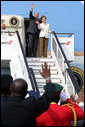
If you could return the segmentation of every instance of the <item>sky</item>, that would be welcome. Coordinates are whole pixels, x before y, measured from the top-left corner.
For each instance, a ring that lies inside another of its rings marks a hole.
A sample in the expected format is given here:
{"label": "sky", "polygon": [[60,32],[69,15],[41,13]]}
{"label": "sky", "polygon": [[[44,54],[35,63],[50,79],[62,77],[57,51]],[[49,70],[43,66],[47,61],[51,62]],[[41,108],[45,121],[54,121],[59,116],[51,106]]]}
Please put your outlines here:
{"label": "sky", "polygon": [[[77,51],[84,51],[84,1],[1,1],[1,14],[17,15],[21,15],[26,18],[29,17],[30,6],[32,2],[35,5],[34,12],[37,11],[39,12],[39,17],[43,16],[41,15],[46,15],[47,19],[47,21],[50,25],[50,29],[56,32],[57,33],[74,33],[75,37],[74,46],[74,50]],[[49,43],[48,50],[50,50],[50,40]]]}

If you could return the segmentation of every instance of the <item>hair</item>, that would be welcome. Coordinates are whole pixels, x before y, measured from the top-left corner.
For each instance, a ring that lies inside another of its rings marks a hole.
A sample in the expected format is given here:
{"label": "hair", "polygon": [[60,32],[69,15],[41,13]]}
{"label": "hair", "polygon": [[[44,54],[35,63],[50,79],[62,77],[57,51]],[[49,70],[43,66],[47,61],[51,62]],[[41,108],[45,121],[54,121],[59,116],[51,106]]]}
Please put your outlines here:
{"label": "hair", "polygon": [[13,81],[11,87],[10,85],[10,90],[12,94],[16,94],[22,96],[26,96],[27,92],[27,88],[28,88],[27,82],[23,79],[17,79]]}
{"label": "hair", "polygon": [[41,21],[43,17],[46,19],[46,16],[42,15],[44,16],[41,16]]}
{"label": "hair", "polygon": [[38,13],[38,15],[40,14],[36,11],[35,10],[34,14],[37,13]]}

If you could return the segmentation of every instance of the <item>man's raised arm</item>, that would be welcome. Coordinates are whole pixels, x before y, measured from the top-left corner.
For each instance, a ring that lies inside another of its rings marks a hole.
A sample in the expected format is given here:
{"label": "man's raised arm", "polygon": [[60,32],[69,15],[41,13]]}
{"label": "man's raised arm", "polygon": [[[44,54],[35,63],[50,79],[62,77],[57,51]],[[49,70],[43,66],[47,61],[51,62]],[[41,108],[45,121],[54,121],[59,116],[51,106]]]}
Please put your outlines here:
{"label": "man's raised arm", "polygon": [[34,100],[30,101],[32,102],[31,107],[32,108],[34,112],[34,116],[37,117],[38,116],[49,108],[49,106],[53,99],[55,95],[54,94],[55,88],[54,84],[51,83],[51,81],[50,74],[51,76],[50,70],[50,66],[48,67],[47,63],[44,63],[44,65],[42,65],[42,71],[40,71],[40,73],[43,77],[44,79],[45,77],[46,82],[46,86],[45,93],[38,99],[37,100],[32,98]]}
{"label": "man's raised arm", "polygon": [[31,7],[31,8],[29,16],[30,19],[33,19],[34,17],[32,13],[34,8],[34,4],[32,2]]}

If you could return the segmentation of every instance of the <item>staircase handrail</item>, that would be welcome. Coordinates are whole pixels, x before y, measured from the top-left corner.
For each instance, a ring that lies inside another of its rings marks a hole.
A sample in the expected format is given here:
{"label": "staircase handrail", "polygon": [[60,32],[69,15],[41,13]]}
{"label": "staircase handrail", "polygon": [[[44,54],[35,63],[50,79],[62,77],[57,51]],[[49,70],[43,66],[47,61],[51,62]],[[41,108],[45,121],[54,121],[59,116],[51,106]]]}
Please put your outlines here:
{"label": "staircase handrail", "polygon": [[63,56],[64,60],[65,64],[66,62],[67,68],[66,70],[72,82],[76,92],[79,93],[80,89],[78,84],[75,78],[70,66],[66,56],[62,47],[56,34],[54,30],[53,33],[53,34],[56,40],[56,42],[58,45]]}
{"label": "staircase handrail", "polygon": [[29,66],[30,65],[28,65],[26,57],[24,51],[20,37],[19,32],[17,30],[16,32],[19,42],[23,56],[23,57],[27,71],[31,82],[32,87],[34,91],[37,90],[38,94],[40,94],[39,91],[38,86],[37,88],[37,84],[34,73],[32,68],[31,67],[31,72]]}

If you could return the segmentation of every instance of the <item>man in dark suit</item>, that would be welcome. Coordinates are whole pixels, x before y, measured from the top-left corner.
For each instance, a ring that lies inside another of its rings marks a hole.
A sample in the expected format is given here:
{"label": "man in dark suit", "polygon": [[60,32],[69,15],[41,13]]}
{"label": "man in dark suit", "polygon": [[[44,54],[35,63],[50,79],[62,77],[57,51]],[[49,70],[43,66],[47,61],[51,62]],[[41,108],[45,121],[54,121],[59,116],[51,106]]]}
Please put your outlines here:
{"label": "man in dark suit", "polygon": [[10,88],[11,92],[11,97],[5,102],[1,105],[1,126],[31,126],[29,127],[37,125],[36,124],[36,117],[38,116],[49,108],[50,102],[54,99],[55,95],[54,93],[55,89],[55,86],[51,83],[50,74],[51,76],[50,71],[50,67],[49,69],[47,65],[46,62],[44,66],[41,67],[43,67],[43,71],[41,72],[40,70],[41,75],[46,79],[46,85],[47,83],[46,87],[45,92],[39,99],[35,99],[35,98],[31,96],[27,98],[25,98],[25,97],[27,93],[27,88],[28,90],[27,86],[28,86],[25,80],[21,79],[18,79],[14,80]]}
{"label": "man in dark suit", "polygon": [[39,36],[39,32],[38,28],[39,20],[38,22],[39,13],[37,12],[34,13],[34,17],[32,13],[33,12],[34,4],[31,5],[31,10],[29,16],[30,20],[29,23],[29,27],[27,28],[27,32],[26,33],[27,37],[28,51],[28,56],[31,57],[36,57],[37,46],[38,44]]}

